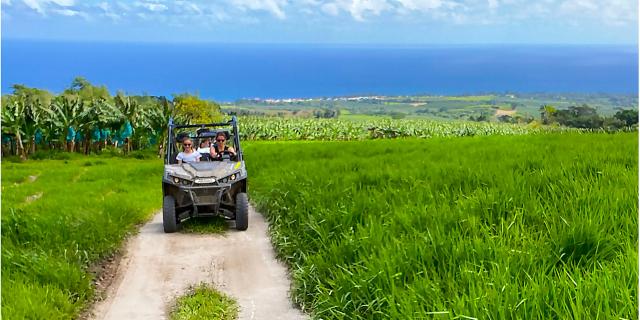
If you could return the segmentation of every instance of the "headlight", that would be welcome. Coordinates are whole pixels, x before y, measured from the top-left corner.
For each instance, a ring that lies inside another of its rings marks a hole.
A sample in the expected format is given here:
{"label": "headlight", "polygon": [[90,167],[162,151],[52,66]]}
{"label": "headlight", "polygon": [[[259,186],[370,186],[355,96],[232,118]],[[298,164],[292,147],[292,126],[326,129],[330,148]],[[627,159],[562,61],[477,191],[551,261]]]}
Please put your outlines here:
{"label": "headlight", "polygon": [[236,174],[232,174],[230,177],[230,180],[234,181],[235,179],[236,181]]}
{"label": "headlight", "polygon": [[181,180],[179,178],[175,177],[173,177],[173,182],[177,184],[180,183]]}

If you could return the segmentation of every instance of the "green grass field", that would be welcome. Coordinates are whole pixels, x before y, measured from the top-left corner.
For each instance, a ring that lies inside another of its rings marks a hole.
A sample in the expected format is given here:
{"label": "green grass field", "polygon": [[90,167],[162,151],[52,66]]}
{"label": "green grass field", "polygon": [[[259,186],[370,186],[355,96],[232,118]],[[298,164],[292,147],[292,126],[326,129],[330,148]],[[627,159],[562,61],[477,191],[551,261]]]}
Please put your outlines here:
{"label": "green grass field", "polygon": [[638,306],[637,204],[638,200],[638,135],[633,134],[552,134],[499,137],[438,138],[426,140],[388,140],[345,142],[272,142],[252,143],[246,147],[251,199],[269,218],[274,243],[280,256],[288,262],[294,279],[294,298],[305,310],[322,319],[423,319],[427,318],[530,319],[600,319],[637,318]]}
{"label": "green grass field", "polygon": [[74,155],[68,160],[33,160],[23,163],[2,162],[2,319],[74,319],[91,299],[94,292],[91,274],[88,268],[114,252],[128,233],[135,231],[137,225],[145,221],[153,212],[161,207],[161,186],[162,166],[160,160],[147,160],[89,157]]}
{"label": "green grass field", "polygon": [[[637,318],[637,209],[638,133],[612,134],[561,134],[350,141],[249,142],[245,144],[251,199],[268,217],[278,253],[290,266],[294,280],[294,298],[307,312],[324,319],[444,318],[471,317],[486,319],[580,319]],[[6,319],[67,319],[77,317],[95,293],[89,268],[118,249],[123,239],[161,206],[162,161],[62,154],[67,160],[32,160],[22,163],[2,162],[2,317]],[[209,224],[192,222],[184,232],[221,232],[227,226],[216,220]],[[200,314],[191,307],[203,298],[204,293],[185,303],[188,316]]]}

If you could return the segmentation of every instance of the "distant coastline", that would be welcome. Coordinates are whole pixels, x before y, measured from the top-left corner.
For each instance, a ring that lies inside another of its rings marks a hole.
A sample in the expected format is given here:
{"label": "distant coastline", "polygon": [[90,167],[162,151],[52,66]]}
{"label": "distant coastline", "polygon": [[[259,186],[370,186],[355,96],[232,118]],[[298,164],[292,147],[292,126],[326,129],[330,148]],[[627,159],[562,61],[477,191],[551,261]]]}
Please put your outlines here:
{"label": "distant coastline", "polygon": [[11,40],[2,39],[2,93],[9,93],[14,83],[60,92],[77,76],[83,76],[94,83],[106,85],[113,93],[121,89],[130,94],[170,95],[185,92],[195,93],[204,98],[230,102],[248,98],[275,99],[362,96],[411,96],[426,93],[433,95],[466,95],[491,92],[498,93],[572,92],[584,93],[638,94],[638,48],[618,45],[444,45],[425,46],[319,45],[273,45],[227,44],[91,43]]}

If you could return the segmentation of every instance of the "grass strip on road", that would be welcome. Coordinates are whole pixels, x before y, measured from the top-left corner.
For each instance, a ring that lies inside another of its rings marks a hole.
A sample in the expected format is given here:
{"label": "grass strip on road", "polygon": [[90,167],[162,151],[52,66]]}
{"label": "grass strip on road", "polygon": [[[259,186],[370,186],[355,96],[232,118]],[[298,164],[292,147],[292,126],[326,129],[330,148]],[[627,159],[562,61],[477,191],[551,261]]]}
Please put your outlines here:
{"label": "grass strip on road", "polygon": [[88,272],[88,268],[114,253],[128,234],[134,231],[136,226],[148,219],[150,215],[161,207],[161,187],[162,165],[160,160],[144,160],[71,155],[68,160],[32,160],[22,163],[2,162],[2,319],[74,319],[91,299],[94,293],[92,274]]}
{"label": "grass strip on road", "polygon": [[216,320],[233,320],[238,318],[238,308],[237,303],[233,299],[209,286],[205,284],[200,284],[190,290],[188,294],[178,298],[177,302],[170,315],[170,320],[203,320],[207,319]]}
{"label": "grass strip on road", "polygon": [[254,142],[245,147],[252,201],[267,215],[277,251],[289,264],[294,278],[294,298],[304,309],[323,319],[406,319],[410,318],[557,319],[635,318],[637,314],[638,133],[622,134],[560,134],[344,142]]}

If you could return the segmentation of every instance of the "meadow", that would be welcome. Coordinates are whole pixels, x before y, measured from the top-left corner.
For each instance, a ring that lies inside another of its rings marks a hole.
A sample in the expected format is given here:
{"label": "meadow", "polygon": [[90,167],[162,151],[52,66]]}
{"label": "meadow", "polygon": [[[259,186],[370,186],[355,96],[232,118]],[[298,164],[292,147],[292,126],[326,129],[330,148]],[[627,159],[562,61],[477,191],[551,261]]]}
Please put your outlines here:
{"label": "meadow", "polygon": [[[637,311],[637,195],[637,133],[591,134],[572,132],[545,133],[528,135],[415,138],[351,141],[248,141],[244,145],[251,201],[268,217],[276,250],[292,271],[295,302],[316,319],[454,318],[513,319],[520,318],[635,318]],[[140,158],[53,153],[54,160],[2,161],[2,317],[8,319],[75,319],[95,296],[94,267],[118,251],[123,239],[160,207],[162,161],[154,159],[151,152],[131,154]],[[222,232],[224,225],[197,222],[186,228],[186,232]],[[200,314],[193,307],[206,295],[197,293],[183,302],[185,314]]]}
{"label": "meadow", "polygon": [[93,283],[95,274],[90,271],[120,248],[125,237],[136,230],[136,226],[146,221],[152,213],[161,207],[161,195],[160,180],[162,169],[161,161],[58,154],[59,160],[32,160],[22,163],[13,163],[3,159],[2,168],[2,319],[75,319],[94,295],[95,289]]}
{"label": "meadow", "polygon": [[279,255],[289,264],[294,282],[293,296],[296,303],[319,319],[473,319],[629,319],[637,317],[638,278],[637,229],[638,196],[637,133],[615,134],[553,134],[520,136],[382,140],[346,142],[280,142],[252,143],[245,148],[248,167],[251,199],[270,221],[272,237]]}

